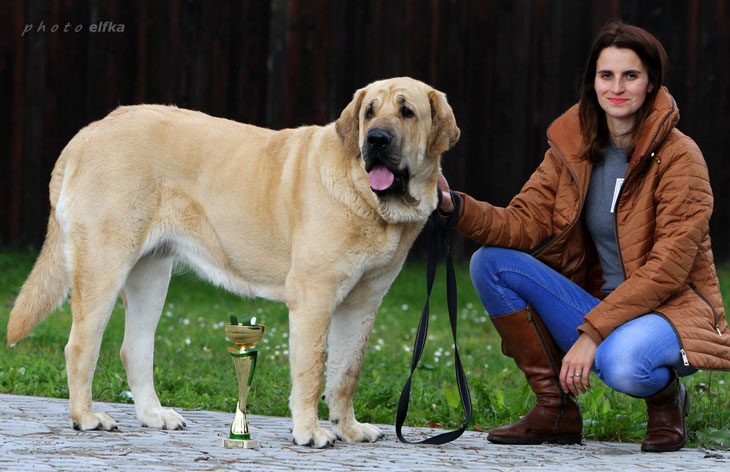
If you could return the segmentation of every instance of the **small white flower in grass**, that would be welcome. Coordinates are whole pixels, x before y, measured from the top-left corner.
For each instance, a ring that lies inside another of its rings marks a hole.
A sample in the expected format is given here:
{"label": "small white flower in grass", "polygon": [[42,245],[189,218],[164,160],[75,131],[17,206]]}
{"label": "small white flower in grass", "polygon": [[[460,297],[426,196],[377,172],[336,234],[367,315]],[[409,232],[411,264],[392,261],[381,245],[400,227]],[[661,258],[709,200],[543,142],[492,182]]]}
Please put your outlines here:
{"label": "small white flower in grass", "polygon": [[257,312],[259,315],[263,314],[263,308],[259,308],[258,307]]}
{"label": "small white flower in grass", "polygon": [[382,338],[378,338],[377,340],[377,344],[382,346],[383,344],[384,346],[384,340]]}
{"label": "small white flower in grass", "polygon": [[448,351],[447,351],[443,354],[446,356],[450,356],[452,354]]}
{"label": "small white flower in grass", "polygon": [[489,351],[493,350],[492,349],[492,345],[487,345],[486,349]]}
{"label": "small white flower in grass", "polygon": [[11,350],[12,349],[16,347],[16,343],[14,343],[8,346]]}
{"label": "small white flower in grass", "polygon": [[484,364],[483,367],[486,369],[488,369],[489,365],[488,364]]}
{"label": "small white flower in grass", "polygon": [[417,328],[413,327],[410,330],[410,332],[415,334],[417,332]]}
{"label": "small white flower in grass", "polygon": [[279,356],[280,355],[280,351],[278,350],[277,349],[274,353],[275,356]]}
{"label": "small white flower in grass", "polygon": [[169,309],[174,309],[174,307],[175,307],[173,303],[169,303],[168,306]]}
{"label": "small white flower in grass", "polygon": [[167,312],[166,310],[165,316],[169,318],[172,318],[173,317],[173,313],[172,312],[168,310]]}
{"label": "small white flower in grass", "polygon": [[486,316],[482,316],[479,320],[481,323],[485,323],[487,321],[487,317]]}
{"label": "small white flower in grass", "polygon": [[720,385],[724,385],[725,384],[724,380],[720,380],[719,383]]}
{"label": "small white flower in grass", "polygon": [[403,345],[403,348],[405,352],[411,352],[411,347],[407,346],[408,345]]}
{"label": "small white flower in grass", "polygon": [[435,403],[432,403],[431,407],[433,408],[431,409],[436,409],[436,407],[437,407]]}
{"label": "small white flower in grass", "polygon": [[189,337],[185,339],[185,344],[187,345],[191,345],[191,340]]}
{"label": "small white flower in grass", "polygon": [[472,308],[473,310],[473,304],[469,302],[469,303],[466,304],[466,308],[471,310]]}
{"label": "small white flower in grass", "polygon": [[434,335],[428,335],[427,337],[428,341],[434,341],[438,338]]}
{"label": "small white flower in grass", "polygon": [[289,355],[289,351],[288,350],[284,350],[282,354],[285,356],[288,356]]}
{"label": "small white flower in grass", "polygon": [[380,351],[382,348],[382,346],[378,344],[377,343],[374,347],[374,348],[376,351]]}
{"label": "small white flower in grass", "polygon": [[182,323],[187,326],[188,325],[190,324],[190,320],[186,318],[182,320]]}
{"label": "small white flower in grass", "polygon": [[401,306],[401,310],[406,311],[409,309],[409,305],[405,304],[404,304],[402,305]]}
{"label": "small white flower in grass", "polygon": [[440,357],[434,357],[434,362],[438,363],[439,361],[440,363]]}
{"label": "small white flower in grass", "polygon": [[282,332],[282,337],[286,339],[286,337],[287,339],[289,334],[285,332],[283,334]]}
{"label": "small white flower in grass", "polygon": [[209,350],[208,346],[204,346],[203,349],[204,352],[210,352],[210,348]]}
{"label": "small white flower in grass", "polygon": [[502,372],[508,372],[509,370],[509,369],[505,367]]}
{"label": "small white flower in grass", "polygon": [[265,338],[261,341],[265,344],[268,344],[269,342],[268,338]]}

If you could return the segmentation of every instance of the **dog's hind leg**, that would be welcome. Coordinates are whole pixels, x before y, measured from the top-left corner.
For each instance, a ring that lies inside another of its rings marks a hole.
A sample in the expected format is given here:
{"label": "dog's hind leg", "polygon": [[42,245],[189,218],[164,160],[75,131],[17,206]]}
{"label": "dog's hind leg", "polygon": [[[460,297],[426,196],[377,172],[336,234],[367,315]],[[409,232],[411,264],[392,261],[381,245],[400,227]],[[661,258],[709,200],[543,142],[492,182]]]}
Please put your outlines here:
{"label": "dog's hind leg", "polygon": [[120,353],[134,401],[137,416],[142,426],[165,429],[183,429],[185,422],[183,417],[172,409],[162,408],[155,391],[153,375],[153,363],[155,332],[164,304],[171,275],[173,261],[172,257],[160,257],[151,254],[137,262],[128,277],[123,290],[126,314],[124,339]]}
{"label": "dog's hind leg", "polygon": [[332,428],[338,439],[348,442],[373,442],[383,437],[383,433],[376,427],[356,420],[353,407],[353,398],[364,354],[382,296],[358,285],[353,291],[334,312],[331,323],[329,335],[327,369],[327,384],[325,392],[325,401],[329,408]]}
{"label": "dog's hind leg", "polygon": [[[125,276],[128,265],[124,250],[96,245],[97,251],[93,252],[89,250],[89,245],[84,247],[76,247],[74,256],[75,260],[71,299],[72,316],[73,320],[68,342],[65,348],[65,354],[68,379],[70,411],[74,429],[81,430],[101,429],[106,430],[116,429],[116,423],[105,413],[92,411],[92,383],[104,331],[108,322]],[[77,234],[76,241],[87,239],[83,234]]]}

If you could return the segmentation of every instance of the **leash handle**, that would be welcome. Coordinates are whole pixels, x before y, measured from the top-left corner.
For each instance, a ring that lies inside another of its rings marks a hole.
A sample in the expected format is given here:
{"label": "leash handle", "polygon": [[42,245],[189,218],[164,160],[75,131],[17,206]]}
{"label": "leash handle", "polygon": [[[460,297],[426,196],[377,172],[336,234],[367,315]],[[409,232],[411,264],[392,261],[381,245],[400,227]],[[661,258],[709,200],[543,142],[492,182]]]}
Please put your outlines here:
{"label": "leash handle", "polygon": [[[453,225],[452,218],[445,223],[439,218],[439,209],[442,198],[442,190],[438,189],[438,204],[436,209],[431,215],[432,232],[427,257],[427,297],[418,328],[414,344],[410,376],[406,382],[400,397],[398,405],[395,428],[398,439],[403,443],[416,444],[429,444],[436,445],[448,443],[460,437],[467,428],[472,416],[472,405],[467,382],[457,346],[457,290],[455,274],[448,236],[449,231]],[[435,276],[439,247],[439,242],[443,242],[446,259],[447,285],[447,303],[454,342],[455,366],[457,383],[465,417],[464,425],[456,430],[439,434],[421,441],[413,442],[406,440],[402,434],[402,427],[408,412],[411,384],[413,376],[422,355],[427,337],[429,317],[429,303]]]}

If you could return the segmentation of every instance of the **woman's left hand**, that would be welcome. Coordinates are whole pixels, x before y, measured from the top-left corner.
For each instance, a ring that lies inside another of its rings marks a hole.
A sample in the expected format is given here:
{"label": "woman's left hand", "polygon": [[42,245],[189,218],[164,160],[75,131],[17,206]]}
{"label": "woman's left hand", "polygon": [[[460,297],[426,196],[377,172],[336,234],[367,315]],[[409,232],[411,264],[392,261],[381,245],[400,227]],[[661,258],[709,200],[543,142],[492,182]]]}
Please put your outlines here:
{"label": "woman's left hand", "polygon": [[591,337],[582,333],[578,339],[566,354],[563,359],[562,366],[560,373],[559,378],[563,391],[572,393],[577,396],[581,393],[585,393],[590,387],[589,380],[590,371],[594,362],[597,345]]}

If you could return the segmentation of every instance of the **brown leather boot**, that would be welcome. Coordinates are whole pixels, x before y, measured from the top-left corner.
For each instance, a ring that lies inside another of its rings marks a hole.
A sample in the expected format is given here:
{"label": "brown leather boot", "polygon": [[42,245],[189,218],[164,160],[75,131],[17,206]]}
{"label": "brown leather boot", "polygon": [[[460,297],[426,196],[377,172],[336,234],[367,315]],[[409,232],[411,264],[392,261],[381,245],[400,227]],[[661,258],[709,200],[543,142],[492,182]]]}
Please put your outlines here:
{"label": "brown leather boot", "polygon": [[648,416],[647,430],[645,438],[640,449],[645,452],[665,452],[676,451],[684,447],[686,439],[685,417],[689,414],[690,406],[689,396],[684,386],[675,373],[673,378],[665,388],[652,396],[645,398]]}
{"label": "brown leather boot", "polygon": [[559,383],[559,374],[562,355],[549,334],[546,327],[529,304],[525,309],[509,314],[490,318],[502,338],[502,349],[507,356],[513,357],[518,367],[523,371],[530,386],[537,397],[536,405],[522,418],[516,423],[489,430],[488,440],[494,443],[511,444],[538,444],[545,443],[572,444],[581,442],[582,434],[582,418],[575,396],[563,392]]}

